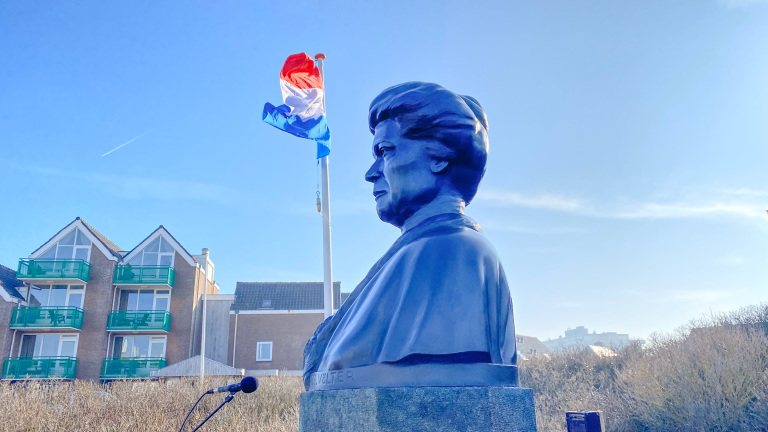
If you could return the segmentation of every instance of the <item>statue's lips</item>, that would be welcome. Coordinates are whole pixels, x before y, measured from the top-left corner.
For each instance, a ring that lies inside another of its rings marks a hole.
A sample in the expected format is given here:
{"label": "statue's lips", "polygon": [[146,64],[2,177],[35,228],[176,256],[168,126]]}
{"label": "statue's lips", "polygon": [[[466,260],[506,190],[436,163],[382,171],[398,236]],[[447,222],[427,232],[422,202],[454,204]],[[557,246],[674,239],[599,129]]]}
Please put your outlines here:
{"label": "statue's lips", "polygon": [[373,193],[374,196],[376,200],[380,197],[386,194],[387,192],[383,190],[380,190],[376,191],[376,189]]}

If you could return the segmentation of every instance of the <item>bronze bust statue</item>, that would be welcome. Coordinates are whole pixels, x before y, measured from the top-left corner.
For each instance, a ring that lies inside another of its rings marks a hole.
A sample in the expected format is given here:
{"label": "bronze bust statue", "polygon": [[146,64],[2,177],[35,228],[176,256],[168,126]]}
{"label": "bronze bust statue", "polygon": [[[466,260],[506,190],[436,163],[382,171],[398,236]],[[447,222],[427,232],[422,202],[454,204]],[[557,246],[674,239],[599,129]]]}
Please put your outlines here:
{"label": "bronze bust statue", "polygon": [[494,249],[481,233],[479,225],[464,215],[464,208],[474,197],[485,170],[488,152],[488,124],[484,110],[474,98],[455,94],[434,83],[409,82],[388,88],[375,98],[369,110],[369,125],[372,133],[374,161],[364,178],[372,183],[377,213],[382,220],[401,229],[402,234],[355,289],[336,314],[321,324],[305,348],[304,381],[308,390],[372,387],[427,386],[517,386],[516,349],[511,299],[503,269]]}

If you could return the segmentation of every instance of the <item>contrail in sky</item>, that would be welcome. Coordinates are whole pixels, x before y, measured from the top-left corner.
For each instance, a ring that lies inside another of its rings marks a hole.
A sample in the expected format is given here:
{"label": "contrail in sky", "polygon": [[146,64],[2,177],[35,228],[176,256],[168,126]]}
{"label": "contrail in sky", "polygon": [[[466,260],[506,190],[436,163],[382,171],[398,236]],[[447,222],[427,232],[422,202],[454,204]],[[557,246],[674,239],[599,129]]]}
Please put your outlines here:
{"label": "contrail in sky", "polygon": [[151,131],[152,130],[150,130],[135,137],[122,144],[111,150],[100,156],[102,157],[106,156],[127,145],[141,138]]}

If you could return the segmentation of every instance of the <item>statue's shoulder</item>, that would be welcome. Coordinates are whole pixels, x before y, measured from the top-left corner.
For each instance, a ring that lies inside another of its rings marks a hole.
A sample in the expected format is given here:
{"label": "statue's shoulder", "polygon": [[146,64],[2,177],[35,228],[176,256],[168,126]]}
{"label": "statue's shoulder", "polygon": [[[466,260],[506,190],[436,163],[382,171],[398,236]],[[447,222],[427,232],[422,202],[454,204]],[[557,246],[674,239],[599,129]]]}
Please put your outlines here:
{"label": "statue's shoulder", "polygon": [[438,230],[424,235],[416,239],[404,248],[404,252],[435,253],[442,256],[449,255],[463,255],[468,254],[481,255],[498,261],[498,255],[495,249],[489,240],[480,232],[470,227],[460,227],[460,228],[448,230]]}

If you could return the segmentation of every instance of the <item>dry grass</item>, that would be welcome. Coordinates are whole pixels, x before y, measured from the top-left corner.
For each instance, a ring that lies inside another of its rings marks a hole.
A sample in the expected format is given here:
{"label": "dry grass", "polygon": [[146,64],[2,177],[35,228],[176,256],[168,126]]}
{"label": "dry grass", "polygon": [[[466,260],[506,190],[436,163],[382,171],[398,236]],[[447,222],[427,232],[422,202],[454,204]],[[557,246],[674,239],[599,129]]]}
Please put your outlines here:
{"label": "dry grass", "polygon": [[732,313],[694,321],[674,334],[653,336],[644,350],[634,346],[620,352],[618,357],[600,359],[582,351],[566,352],[553,356],[551,360],[537,359],[521,363],[521,385],[533,388],[536,400],[537,422],[540,431],[565,431],[565,411],[588,410],[603,410],[607,430],[615,432],[687,431],[768,431],[768,304],[746,308]]}
{"label": "dry grass", "polygon": [[[534,390],[539,432],[565,431],[565,410],[603,410],[607,430],[614,432],[693,431],[768,431],[768,305],[761,305],[725,315],[700,320],[674,334],[653,337],[646,348],[631,347],[620,352],[618,357],[601,359],[582,351],[572,351],[553,356],[551,360],[535,359],[521,363],[521,384]],[[172,382],[118,382],[106,387],[90,382],[0,384],[0,431],[175,431],[202,391],[191,379]],[[298,397],[304,389],[300,377],[267,377],[260,380],[258,392],[238,395],[204,426],[205,432],[226,431],[286,432],[298,430]],[[206,396],[191,417],[184,431],[190,431],[223,400],[224,395]],[[207,380],[202,390],[225,384],[222,380]]]}
{"label": "dry grass", "polygon": [[[167,383],[155,382],[117,382],[108,387],[103,387],[96,383],[81,381],[53,384],[34,382],[10,385],[6,383],[0,385],[0,426],[1,431],[177,431],[184,417],[202,392],[190,379]],[[238,394],[233,401],[226,405],[200,429],[208,432],[223,431],[285,432],[298,430],[298,396],[304,388],[299,377],[261,378],[258,391],[250,394]],[[224,394],[205,396],[188,421],[185,431],[191,430],[225,398]],[[205,389],[227,384],[221,380],[206,380]]]}

